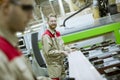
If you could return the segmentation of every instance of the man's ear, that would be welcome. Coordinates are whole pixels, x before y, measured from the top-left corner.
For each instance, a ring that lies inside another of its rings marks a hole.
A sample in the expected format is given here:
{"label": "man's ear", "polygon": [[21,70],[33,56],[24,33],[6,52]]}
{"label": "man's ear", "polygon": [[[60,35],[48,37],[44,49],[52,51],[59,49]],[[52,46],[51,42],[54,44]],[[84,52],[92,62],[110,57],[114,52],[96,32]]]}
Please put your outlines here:
{"label": "man's ear", "polygon": [[0,7],[2,11],[5,15],[8,14],[10,7],[10,0],[1,0],[0,1],[2,1],[1,6]]}

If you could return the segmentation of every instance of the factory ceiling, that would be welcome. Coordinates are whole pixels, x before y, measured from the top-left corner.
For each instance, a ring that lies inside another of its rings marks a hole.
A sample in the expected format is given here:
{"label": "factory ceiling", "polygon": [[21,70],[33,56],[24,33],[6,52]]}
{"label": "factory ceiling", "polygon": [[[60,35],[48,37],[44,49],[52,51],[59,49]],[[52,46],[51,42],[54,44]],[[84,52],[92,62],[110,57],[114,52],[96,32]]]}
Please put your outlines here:
{"label": "factory ceiling", "polygon": [[[36,4],[35,9],[35,13],[38,19],[41,19],[40,7],[41,8],[44,15],[45,16],[46,16],[50,13],[53,13],[52,7],[53,7],[54,10],[57,15],[60,15],[60,10],[58,2],[58,0],[55,0],[51,1],[51,3],[50,2],[49,0],[35,0]],[[64,1],[66,0],[63,0],[63,5],[65,9],[65,11],[66,13],[70,11],[68,4]],[[51,4],[53,5],[51,6],[50,4]]]}
{"label": "factory ceiling", "polygon": [[[28,25],[29,26],[35,25],[41,23],[43,23],[41,12],[42,12],[45,19],[46,19],[46,16],[51,13],[53,13],[53,9],[56,15],[57,14],[59,16],[61,16],[60,11],[61,13],[60,8],[58,2],[58,0],[49,0],[51,1],[47,0],[35,0],[36,6],[35,4],[34,12],[33,16],[34,14],[34,19],[32,20],[31,21]],[[68,0],[62,0],[63,5],[65,12],[65,13],[69,13],[70,11],[69,5],[68,4]],[[75,8],[77,9],[75,10],[79,10],[81,6],[80,2],[78,1],[85,1],[83,0],[72,0],[73,6]],[[32,27],[29,27],[25,30],[28,30]]]}
{"label": "factory ceiling", "polygon": [[[61,12],[60,9],[58,2],[58,0],[35,0],[36,3],[34,13],[34,20],[32,21],[37,21],[42,19],[41,13],[40,10],[41,8],[41,10],[44,15],[45,18],[49,13],[53,13],[53,12],[59,16],[61,15],[60,12]],[[72,0],[73,8],[74,6],[75,10],[79,10],[81,6],[81,5],[80,1],[84,1],[85,0]],[[62,0],[64,9],[65,11],[65,13],[69,13],[70,11],[69,5],[68,4],[68,0]]]}
{"label": "factory ceiling", "polygon": [[45,1],[49,1],[47,0],[35,0],[36,4],[38,5],[43,2]]}

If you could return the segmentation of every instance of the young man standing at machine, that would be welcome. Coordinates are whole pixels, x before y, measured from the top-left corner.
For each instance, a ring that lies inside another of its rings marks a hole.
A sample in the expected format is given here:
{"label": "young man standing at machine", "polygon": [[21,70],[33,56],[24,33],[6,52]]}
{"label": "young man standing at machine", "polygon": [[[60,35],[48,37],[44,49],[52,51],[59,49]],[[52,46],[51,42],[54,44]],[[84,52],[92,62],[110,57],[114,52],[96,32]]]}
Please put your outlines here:
{"label": "young man standing at machine", "polygon": [[43,49],[43,53],[46,60],[47,66],[49,77],[53,79],[54,80],[62,80],[60,79],[65,77],[65,70],[63,64],[63,59],[66,58],[64,57],[68,55],[68,53],[69,52],[65,51],[64,43],[60,35],[60,32],[56,31],[57,23],[56,15],[52,14],[51,13],[48,17],[48,23],[49,27],[45,32],[43,35],[42,39]]}
{"label": "young man standing at machine", "polygon": [[[0,0],[0,80],[37,80],[32,71],[27,64],[27,63],[24,58],[23,54],[19,51],[17,47],[17,43],[18,41],[16,35],[15,37],[16,32],[23,32],[25,29],[25,27],[31,18],[32,18],[33,2],[32,0]],[[49,80],[47,79],[41,79],[44,80]]]}

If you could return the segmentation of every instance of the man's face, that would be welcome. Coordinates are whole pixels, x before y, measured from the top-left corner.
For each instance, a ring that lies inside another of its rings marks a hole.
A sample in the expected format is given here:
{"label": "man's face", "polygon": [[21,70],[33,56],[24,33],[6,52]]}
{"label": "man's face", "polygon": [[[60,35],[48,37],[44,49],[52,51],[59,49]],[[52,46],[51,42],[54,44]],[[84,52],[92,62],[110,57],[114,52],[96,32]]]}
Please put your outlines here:
{"label": "man's face", "polygon": [[54,30],[56,28],[57,24],[57,22],[56,17],[49,17],[48,24],[50,28]]}
{"label": "man's face", "polygon": [[9,27],[10,30],[14,32],[23,32],[24,31],[26,26],[27,26],[27,24],[32,17],[32,8],[33,8],[32,4],[33,4],[32,0],[14,0],[19,3],[13,3],[15,2],[11,3],[10,2],[10,6],[9,11],[7,17],[8,15],[7,19],[7,23]]}

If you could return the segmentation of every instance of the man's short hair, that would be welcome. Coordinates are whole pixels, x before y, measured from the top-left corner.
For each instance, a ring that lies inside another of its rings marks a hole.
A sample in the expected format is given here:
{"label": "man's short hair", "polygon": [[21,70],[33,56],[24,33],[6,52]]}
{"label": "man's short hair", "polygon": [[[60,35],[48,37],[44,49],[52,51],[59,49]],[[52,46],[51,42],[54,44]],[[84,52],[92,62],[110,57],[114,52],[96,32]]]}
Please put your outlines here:
{"label": "man's short hair", "polygon": [[0,0],[0,6],[2,4],[3,0]]}
{"label": "man's short hair", "polygon": [[49,20],[50,17],[54,17],[57,18],[56,14],[51,13],[47,16],[47,20]]}
{"label": "man's short hair", "polygon": [[[4,0],[0,0],[0,6],[2,4]],[[11,1],[17,1],[15,0],[9,0],[9,1],[13,2]]]}

